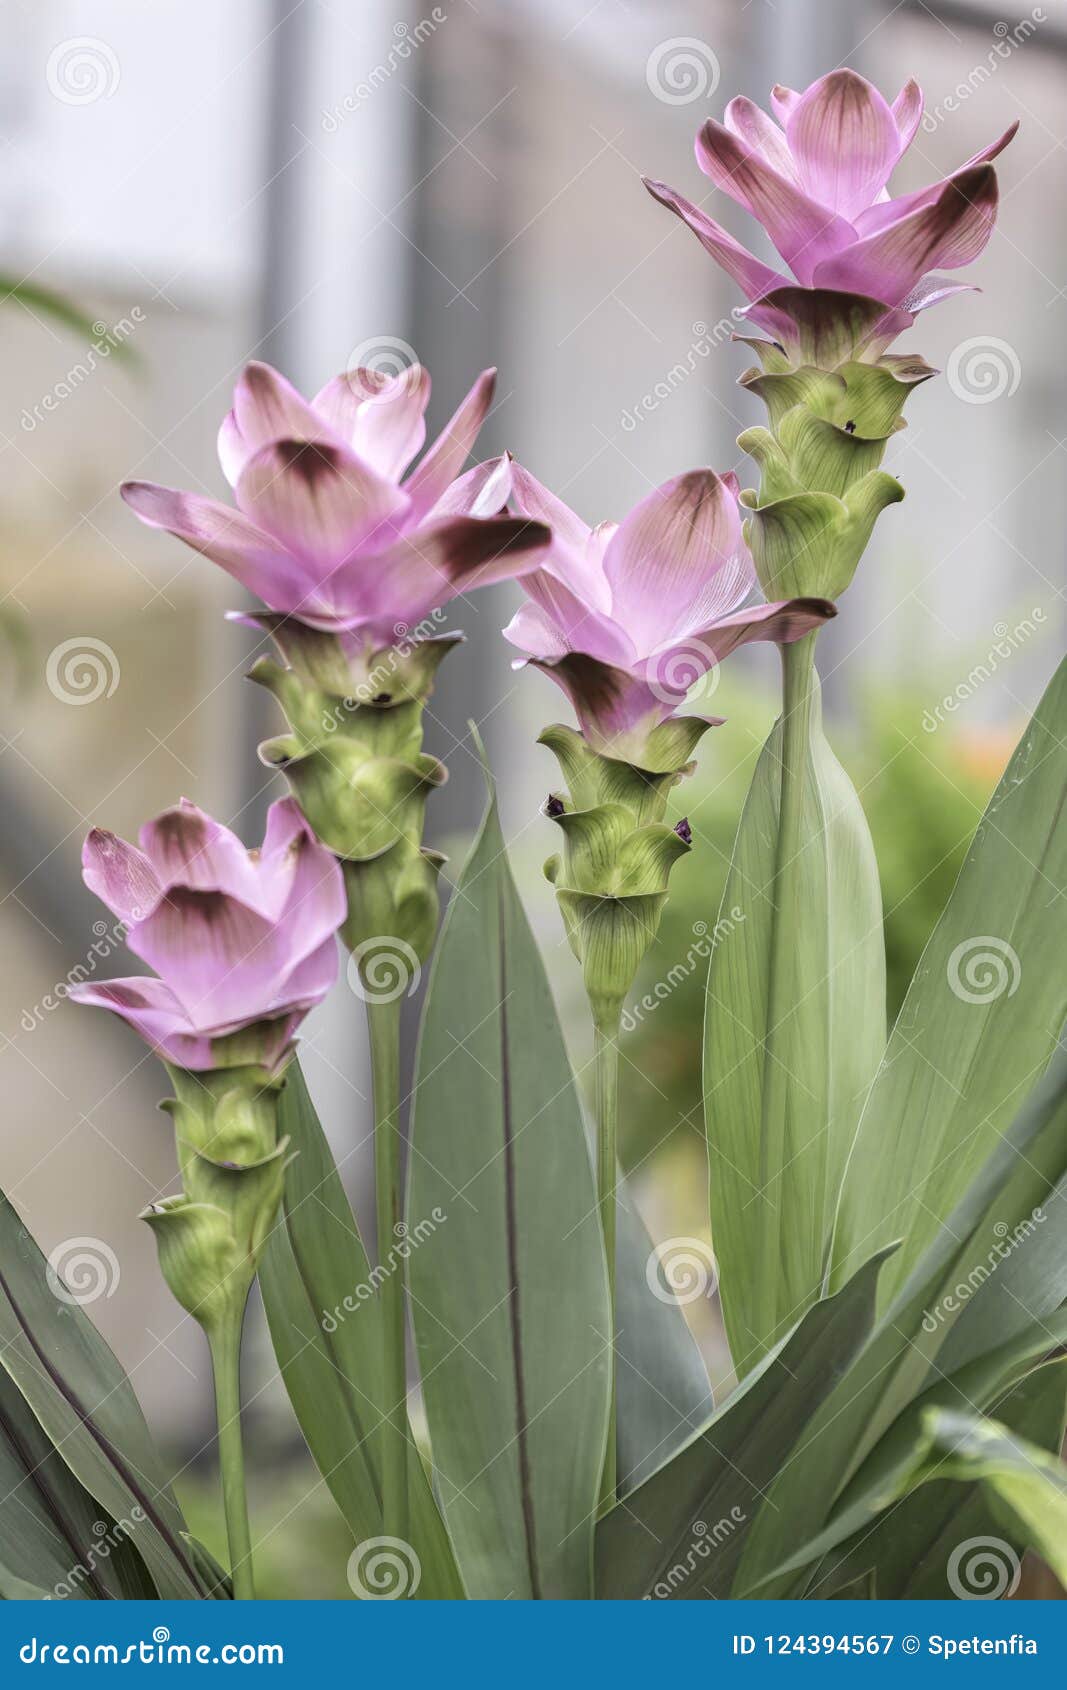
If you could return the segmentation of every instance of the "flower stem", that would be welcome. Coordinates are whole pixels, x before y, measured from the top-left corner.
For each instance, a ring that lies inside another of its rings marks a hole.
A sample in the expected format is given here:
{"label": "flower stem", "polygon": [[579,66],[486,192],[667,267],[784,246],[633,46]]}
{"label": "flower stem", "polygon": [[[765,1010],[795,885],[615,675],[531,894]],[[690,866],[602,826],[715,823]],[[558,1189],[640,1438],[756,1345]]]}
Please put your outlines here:
{"label": "flower stem", "polygon": [[244,1305],[235,1314],[210,1331],[209,1340],[214,1379],[218,1433],[218,1450],[233,1590],[235,1599],[254,1600],[255,1596],[241,1424],[240,1381],[240,1360]]}
{"label": "flower stem", "polygon": [[611,1381],[608,1435],[600,1498],[601,1509],[611,1507],[616,1498],[617,1476],[617,1377],[615,1343],[616,1311],[617,1124],[618,1106],[618,1044],[621,1018],[617,1015],[606,1024],[598,1019],[595,1024],[595,1110],[597,1141],[597,1185],[599,1216],[605,1245],[609,1298],[611,1346]]}
{"label": "flower stem", "polygon": [[[779,821],[776,851],[769,985],[763,1073],[761,1151],[761,1195],[773,1210],[779,1208],[784,1197],[778,1178],[787,1161],[785,1141],[790,1074],[781,1054],[796,993],[794,964],[799,927],[799,856],[814,693],[815,632],[780,648],[783,670],[783,693]],[[763,1248],[758,1270],[762,1278],[761,1302],[764,1308],[774,1307],[776,1277],[780,1270],[779,1250],[785,1222],[780,1214],[775,1225],[766,1214],[761,1229]],[[769,1331],[758,1334],[765,1347],[772,1345],[776,1333]]]}
{"label": "flower stem", "polygon": [[399,1261],[391,1260],[391,1251],[402,1217],[401,1163],[402,1140],[399,1115],[400,1001],[367,1002],[374,1100],[377,1247],[378,1265],[384,1272],[380,1288],[383,1340],[381,1454],[383,1524],[386,1534],[407,1541],[408,1534],[406,1334],[403,1268]]}

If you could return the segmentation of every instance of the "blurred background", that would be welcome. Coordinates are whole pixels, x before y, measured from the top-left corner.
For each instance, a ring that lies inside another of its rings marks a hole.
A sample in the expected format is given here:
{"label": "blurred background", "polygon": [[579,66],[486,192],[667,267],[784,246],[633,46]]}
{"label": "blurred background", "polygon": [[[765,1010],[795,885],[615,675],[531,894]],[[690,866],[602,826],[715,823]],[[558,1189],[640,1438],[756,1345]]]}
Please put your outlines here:
{"label": "blurred background", "polygon": [[[764,102],[775,80],[799,87],[841,63],[860,69],[892,97],[910,74],[925,86],[928,114],[894,185],[904,190],[946,173],[1019,118],[1022,132],[1001,162],[1001,219],[968,293],[927,314],[905,342],[946,373],[917,392],[889,461],[909,497],[883,518],[845,609],[820,646],[831,734],[864,799],[882,861],[893,1009],[950,887],[983,805],[1063,647],[1067,423],[1063,419],[1065,321],[1064,112],[1067,6],[924,0],[626,0],[416,0],[403,12],[393,0],[155,0],[7,0],[0,12],[0,332],[4,353],[0,495],[3,670],[0,1059],[5,1107],[0,1181],[46,1251],[71,1252],[87,1238],[108,1269],[92,1312],[125,1364],[211,1540],[209,1379],[200,1334],[169,1299],[138,1211],[172,1184],[174,1157],[158,1065],[118,1023],[62,1001],[72,970],[125,973],[127,964],[79,879],[79,844],[93,822],[126,834],[184,792],[254,841],[275,788],[253,749],[276,725],[268,700],[241,679],[254,646],[222,617],[241,593],[207,561],[137,524],[116,493],[130,476],[225,496],[213,441],[246,358],[267,358],[309,392],[355,361],[394,368],[417,355],[433,372],[432,425],[443,423],[483,366],[499,365],[498,398],[479,455],[510,449],[590,521],[620,515],[665,477],[703,462],[747,476],[733,441],[759,410],[734,384],[749,358],[730,339],[738,296],[684,228],[644,194],[638,174],[658,176],[709,208],[716,197],[691,156],[695,130],[739,91]],[[539,863],[553,845],[538,809],[556,766],[532,741],[563,701],[540,675],[513,676],[500,634],[514,595],[503,587],[460,606],[470,644],[445,667],[428,723],[428,748],[449,761],[452,780],[433,803],[429,834],[458,861],[483,799],[464,724],[478,720],[498,772],[515,865],[556,986],[579,1070],[589,1061],[580,988]],[[701,1234],[706,1175],[697,1127],[701,969],[684,970],[628,1042],[624,1149],[636,1199],[655,1238]],[[774,653],[756,650],[731,661],[713,706],[730,721],[702,747],[700,772],[679,795],[698,845],[682,868],[645,985],[654,988],[713,923],[748,774],[775,712]],[[249,1412],[274,1465],[253,1484],[260,1555],[296,1594],[345,1595],[343,1532],[333,1557],[320,1548],[334,1516],[296,1440],[257,1312],[250,1335]],[[367,1081],[361,1007],[342,985],[307,1029],[306,1070],[369,1236]],[[687,1308],[716,1379],[726,1368],[712,1299]],[[294,1520],[319,1535],[313,1563],[292,1547]],[[751,242],[743,212],[720,197],[714,214]],[[81,312],[62,320],[49,289]]]}

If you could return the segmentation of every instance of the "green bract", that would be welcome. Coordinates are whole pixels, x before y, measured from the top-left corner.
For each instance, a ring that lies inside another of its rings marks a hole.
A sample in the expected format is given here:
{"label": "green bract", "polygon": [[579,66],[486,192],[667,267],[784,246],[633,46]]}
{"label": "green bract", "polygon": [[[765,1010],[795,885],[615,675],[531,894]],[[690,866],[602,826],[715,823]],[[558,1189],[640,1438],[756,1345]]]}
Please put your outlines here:
{"label": "green bract", "polygon": [[596,1025],[606,1028],[616,1023],[641,961],[657,933],[673,864],[690,850],[689,842],[663,820],[670,789],[693,768],[688,756],[711,723],[698,718],[675,718],[652,731],[646,744],[647,768],[593,751],[577,731],[559,724],[547,728],[539,739],[555,753],[569,791],[567,798],[552,795],[545,810],[563,831],[563,852],[547,860],[544,872],[555,888],[569,943],[580,964]]}
{"label": "green bract", "polygon": [[176,1095],[161,1105],[173,1117],[183,1192],[150,1207],[143,1216],[155,1232],[162,1273],[178,1301],[212,1337],[240,1319],[264,1244],[277,1215],[283,1189],[288,1142],[277,1140],[277,1106],[285,1075],[250,1065],[196,1072],[167,1065]]}

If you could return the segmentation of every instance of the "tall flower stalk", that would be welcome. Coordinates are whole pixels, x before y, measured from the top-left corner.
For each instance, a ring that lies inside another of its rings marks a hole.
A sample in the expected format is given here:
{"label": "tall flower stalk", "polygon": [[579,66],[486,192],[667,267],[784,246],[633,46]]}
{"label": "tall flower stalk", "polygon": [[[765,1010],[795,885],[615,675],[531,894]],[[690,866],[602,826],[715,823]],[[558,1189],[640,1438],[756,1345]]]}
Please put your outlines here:
{"label": "tall flower stalk", "polygon": [[[676,714],[691,688],[737,646],[758,639],[790,645],[835,613],[824,598],[797,598],[754,604],[755,571],[741,532],[736,482],[703,469],[679,477],[648,495],[623,522],[591,529],[517,464],[511,470],[513,506],[550,524],[555,541],[540,567],[522,578],[528,599],[504,633],[528,655],[517,661],[540,667],[564,689],[575,707],[581,731],[556,724],[540,736],[559,761],[566,791],[551,794],[544,809],[563,832],[563,852],[547,862],[572,950],[582,966],[594,1033],[597,1190],[615,1327],[619,1038],[623,1007],[642,959],[657,935],[673,864],[691,849],[692,833],[687,818],[672,827],[665,818],[669,792],[693,768],[692,751],[717,719]],[[613,1352],[610,1427],[601,1502],[608,1507],[617,1493],[617,1388]]]}
{"label": "tall flower stalk", "polygon": [[[772,116],[742,97],[729,102],[723,123],[707,121],[696,140],[697,162],[706,175],[757,219],[793,274],[763,264],[702,210],[662,183],[645,183],[654,197],[678,215],[749,298],[744,315],[763,333],[744,340],[759,360],[739,380],[767,406],[767,425],[745,429],[737,443],[759,467],[759,486],[741,493],[745,537],[766,596],[819,595],[837,601],[850,585],[881,511],[904,497],[904,487],[880,466],[913,388],[936,374],[921,357],[888,350],[922,311],[967,288],[938,267],[958,268],[979,256],[993,232],[999,193],[992,161],[1014,136],[1014,126],[942,182],[899,198],[890,195],[888,178],[917,131],[923,108],[921,89],[910,81],[891,105],[855,71],[839,69],[799,93],[776,86]],[[772,1205],[780,1197],[799,1146],[787,1142],[795,1013],[804,989],[794,966],[808,914],[802,899],[805,793],[814,789],[820,708],[814,634],[784,649],[778,805],[759,1116],[749,1127],[760,1148],[760,1192]],[[767,1224],[755,1268],[758,1306],[775,1307],[781,1267],[775,1226]],[[768,1331],[754,1334],[756,1355],[776,1337]]]}
{"label": "tall flower stalk", "polygon": [[164,1061],[175,1094],[162,1105],[173,1117],[182,1191],[151,1205],[144,1216],[155,1234],[162,1272],[178,1302],[200,1323],[208,1342],[214,1375],[223,1499],[235,1596],[255,1596],[240,1417],[240,1353],[245,1309],[262,1251],[280,1206],[288,1149],[277,1130],[277,1104],[293,1049],[293,1035],[308,1010],[325,996],[337,975],[336,932],[344,916],[344,885],[334,857],[316,841],[294,802],[288,799],[272,805],[262,851],[250,855],[232,833],[186,801],[144,826],[139,849],[98,828],[89,833],[82,858],[86,883],[126,926],[126,944],[157,974],[72,987],[75,1000],[111,1010],[133,1027]]}
{"label": "tall flower stalk", "polygon": [[[425,443],[430,376],[418,365],[393,376],[362,368],[339,375],[308,402],[273,368],[254,362],[243,373],[219,435],[219,455],[238,507],[144,483],[126,484],[123,497],[146,523],[169,530],[220,565],[266,602],[266,612],[236,615],[272,636],[280,659],[259,658],[250,677],[275,695],[290,731],[261,745],[262,761],[284,775],[313,831],[340,861],[348,904],[341,934],[352,956],[350,976],[367,1005],[372,1065],[378,1266],[386,1270],[402,1216],[399,1001],[431,953],[437,926],[440,855],[421,843],[426,799],[448,776],[443,764],[422,750],[423,716],[439,663],[463,636],[438,633],[438,611],[455,596],[528,569],[549,538],[541,523],[502,514],[510,486],[506,464],[488,464],[460,474],[491,404],[496,372],[485,371],[415,469],[407,468]],[[403,1540],[407,1534],[410,1438],[407,1415],[404,1275],[385,1270],[381,1280],[384,1410],[379,1442],[385,1532]]]}

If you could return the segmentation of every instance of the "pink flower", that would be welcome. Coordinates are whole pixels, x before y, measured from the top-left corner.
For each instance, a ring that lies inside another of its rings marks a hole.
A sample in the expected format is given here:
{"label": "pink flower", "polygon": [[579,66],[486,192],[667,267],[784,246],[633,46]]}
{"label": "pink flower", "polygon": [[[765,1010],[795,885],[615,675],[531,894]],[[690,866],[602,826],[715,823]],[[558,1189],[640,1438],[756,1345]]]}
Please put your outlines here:
{"label": "pink flower", "polygon": [[550,524],[555,540],[542,566],[521,579],[529,598],[504,631],[506,638],[528,654],[515,667],[531,662],[553,677],[571,697],[586,737],[598,748],[637,757],[649,731],[674,713],[693,684],[738,646],[753,640],[794,641],[836,613],[833,605],[822,599],[799,599],[769,604],[749,602],[756,588],[755,568],[742,536],[736,477],[699,469],[677,477],[649,494],[623,521],[591,528],[516,463],[512,468],[512,503],[521,513]]}
{"label": "pink flower", "polygon": [[319,628],[360,631],[368,639],[390,644],[396,623],[411,625],[459,593],[518,573],[549,538],[539,526],[497,515],[504,503],[483,465],[459,476],[491,403],[496,372],[485,371],[414,471],[400,479],[426,438],[424,415],[430,392],[429,374],[418,365],[391,377],[364,368],[336,377],[309,403],[273,368],[253,361],[242,373],[218,438],[221,465],[235,492],[237,510],[209,498],[135,481],[122,486],[123,497],[147,524],[168,530],[224,568],[272,609]]}
{"label": "pink flower", "polygon": [[[1016,124],[946,179],[920,191],[892,199],[885,184],[914,137],[922,115],[923,95],[917,83],[909,80],[891,107],[873,85],[851,70],[841,68],[819,79],[801,93],[777,86],[771,96],[778,122],[747,98],[734,98],[726,109],[724,125],[709,119],[695,143],[698,165],[715,183],[758,219],[797,280],[806,288],[847,292],[874,299],[893,309],[883,329],[893,335],[909,325],[918,311],[967,286],[935,271],[969,264],[983,251],[994,226],[998,196],[996,176],[990,163],[1014,137]],[[759,260],[698,208],[664,184],[646,181],[650,193],[687,223],[704,247],[755,303],[793,279]],[[757,304],[748,314],[774,334],[774,316]]]}
{"label": "pink flower", "polygon": [[[316,840],[293,799],[287,798],[271,805],[263,848],[250,853],[233,833],[186,800],[141,828],[139,849],[100,828],[90,832],[83,850],[84,882],[127,925],[126,943],[157,975],[80,984],[70,992],[77,1001],[110,1009],[127,1021],[166,1060],[183,1068],[204,1069],[251,1061],[273,1066],[284,1056],[296,1027],[310,1008],[324,997],[337,975],[336,931],[347,913],[342,873],[334,855]],[[224,1051],[214,1042],[247,1031],[250,1037]]]}

